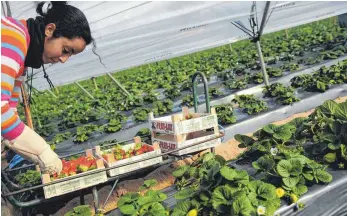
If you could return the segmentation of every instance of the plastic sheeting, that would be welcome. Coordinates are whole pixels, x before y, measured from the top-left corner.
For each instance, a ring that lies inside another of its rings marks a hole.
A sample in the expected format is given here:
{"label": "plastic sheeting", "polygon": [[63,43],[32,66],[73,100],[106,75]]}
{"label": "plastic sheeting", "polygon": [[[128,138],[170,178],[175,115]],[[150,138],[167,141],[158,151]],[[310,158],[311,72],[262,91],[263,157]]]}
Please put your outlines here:
{"label": "plastic sheeting", "polygon": [[[249,1],[238,2],[234,1],[230,2],[128,2],[76,2],[69,3],[83,10],[90,23],[93,35],[98,47],[97,51],[101,56],[106,68],[100,63],[98,58],[92,53],[90,45],[85,52],[73,57],[67,63],[50,66],[47,70],[54,85],[61,85],[95,76],[103,75],[107,72],[115,72],[136,66],[171,58],[223,45],[249,38],[246,34],[230,23],[232,22],[239,23],[250,29],[249,20],[253,2]],[[347,12],[347,2],[275,2],[270,3],[269,18],[263,33],[268,33],[291,27],[342,14]],[[10,2],[12,16],[16,18],[27,18],[36,16],[35,9],[37,2]],[[42,73],[38,73],[36,78],[33,82],[34,86],[40,90],[49,88]],[[260,24],[265,7],[265,1],[257,1],[255,16]],[[35,73],[40,71],[36,69]]]}

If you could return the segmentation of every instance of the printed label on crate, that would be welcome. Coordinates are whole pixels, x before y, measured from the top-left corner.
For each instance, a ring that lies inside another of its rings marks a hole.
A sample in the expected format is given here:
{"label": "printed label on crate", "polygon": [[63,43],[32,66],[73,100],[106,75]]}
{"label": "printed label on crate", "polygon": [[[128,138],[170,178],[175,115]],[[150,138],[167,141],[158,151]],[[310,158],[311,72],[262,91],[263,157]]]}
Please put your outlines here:
{"label": "printed label on crate", "polygon": [[97,173],[82,177],[80,177],[76,179],[68,180],[64,182],[59,183],[44,187],[44,194],[46,199],[64,194],[78,190],[101,183],[106,182],[107,180],[106,172],[100,172],[102,173]]}
{"label": "printed label on crate", "polygon": [[159,144],[160,148],[167,151],[176,149],[177,147],[176,143],[174,143],[166,141],[163,141],[155,140],[159,142]]}
{"label": "printed label on crate", "polygon": [[218,125],[216,115],[207,115],[209,116],[199,117],[201,118],[192,119],[180,122],[175,124],[174,127],[176,129],[175,132],[177,134],[188,133],[202,130],[213,127]]}
{"label": "printed label on crate", "polygon": [[152,121],[151,123],[151,127],[153,131],[164,132],[168,132],[166,133],[173,132],[174,132],[173,124],[168,122]]}

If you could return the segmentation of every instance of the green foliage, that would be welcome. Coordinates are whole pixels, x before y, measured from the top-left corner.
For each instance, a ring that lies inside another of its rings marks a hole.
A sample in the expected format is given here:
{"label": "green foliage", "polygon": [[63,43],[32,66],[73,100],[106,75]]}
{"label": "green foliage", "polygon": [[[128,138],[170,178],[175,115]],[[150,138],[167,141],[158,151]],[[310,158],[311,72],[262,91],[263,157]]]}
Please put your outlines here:
{"label": "green foliage", "polygon": [[33,170],[29,170],[24,173],[19,174],[15,176],[15,180],[17,181],[19,185],[24,186],[30,186],[35,185],[41,183],[41,173],[38,171]]}
{"label": "green foliage", "polygon": [[272,84],[264,87],[263,94],[264,92],[264,97],[269,97],[276,98],[276,102],[283,105],[289,105],[295,102],[299,101],[299,99],[294,95],[295,93],[293,88],[291,87],[285,87],[283,84],[279,83],[274,83]]}
{"label": "green foliage", "polygon": [[221,104],[223,105],[219,105],[215,106],[216,111],[218,119],[218,122],[223,125],[225,125],[232,124],[236,122],[236,118],[234,115],[233,108],[231,104]]}
{"label": "green foliage", "polygon": [[89,206],[90,205],[83,205],[75,207],[74,207],[72,211],[67,212],[64,216],[91,216],[92,214],[92,212]]}
{"label": "green foliage", "polygon": [[167,99],[163,101],[157,101],[153,103],[153,111],[154,115],[159,116],[166,114],[171,113],[173,108],[173,101]]}
{"label": "green foliage", "polygon": [[99,131],[99,127],[96,125],[92,124],[88,124],[83,126],[77,127],[77,133],[76,131],[74,142],[79,143],[87,141],[90,137],[93,132],[98,131]]}
{"label": "green foliage", "polygon": [[179,88],[177,86],[173,86],[167,89],[165,89],[164,94],[166,97],[172,100],[180,96],[181,96],[181,92]]}
{"label": "green foliage", "polygon": [[194,106],[194,102],[193,95],[189,94],[185,96],[182,98],[182,101],[181,106],[186,106],[190,107]]}
{"label": "green foliage", "polygon": [[135,121],[141,122],[142,121],[146,121],[148,119],[148,115],[151,111],[151,109],[147,108],[137,108],[135,109],[134,109],[132,113],[134,117]]}
{"label": "green foliage", "polygon": [[264,111],[268,109],[266,102],[260,100],[254,97],[256,96],[252,95],[238,95],[231,101],[238,104],[240,109],[241,108],[245,110],[242,111],[245,112],[249,114],[250,115],[258,113]]}

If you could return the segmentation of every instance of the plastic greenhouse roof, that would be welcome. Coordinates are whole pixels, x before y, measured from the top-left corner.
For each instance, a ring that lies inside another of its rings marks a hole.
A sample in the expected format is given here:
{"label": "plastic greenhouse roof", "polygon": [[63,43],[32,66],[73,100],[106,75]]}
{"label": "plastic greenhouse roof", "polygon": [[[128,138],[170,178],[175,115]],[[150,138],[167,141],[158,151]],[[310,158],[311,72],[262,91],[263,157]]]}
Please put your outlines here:
{"label": "plastic greenhouse roof", "polygon": [[[75,1],[68,3],[84,11],[90,24],[97,46],[97,52],[101,57],[106,68],[100,63],[98,57],[93,54],[90,45],[83,53],[72,57],[67,63],[46,66],[47,71],[54,85],[58,86],[93,77],[103,75],[108,72],[116,72],[133,67],[171,58],[231,43],[248,38],[246,34],[230,22],[238,23],[250,29],[249,19],[252,14],[253,1],[197,2],[181,2],[167,1],[137,2]],[[264,34],[347,13],[347,1],[321,2],[280,2],[276,1],[270,3],[269,18],[264,29]],[[20,2],[10,1],[9,3],[13,18],[24,19],[36,16],[36,2]],[[47,81],[43,77],[43,73],[37,73],[33,82],[33,86],[40,90],[49,88]],[[266,1],[257,1],[255,15],[260,25],[265,7]],[[38,68],[34,73],[42,71]]]}

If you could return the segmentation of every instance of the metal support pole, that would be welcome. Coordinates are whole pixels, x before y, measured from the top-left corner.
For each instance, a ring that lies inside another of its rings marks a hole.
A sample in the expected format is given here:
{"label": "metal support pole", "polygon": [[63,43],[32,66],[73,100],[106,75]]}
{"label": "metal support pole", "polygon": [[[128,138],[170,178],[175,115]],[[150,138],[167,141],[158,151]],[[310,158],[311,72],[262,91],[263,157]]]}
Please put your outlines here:
{"label": "metal support pole", "polygon": [[99,201],[98,192],[96,187],[95,185],[92,189],[92,191],[94,203],[95,214],[98,214],[99,212]]}
{"label": "metal support pole", "polygon": [[205,76],[202,72],[196,72],[193,76],[192,80],[193,86],[193,90],[194,108],[195,112],[197,113],[198,110],[197,109],[198,103],[196,95],[197,92],[196,88],[197,86],[196,81],[198,76],[200,75],[203,80],[204,86],[205,97],[206,103],[206,112],[209,113],[210,113],[210,105],[209,94],[207,80]]}
{"label": "metal support pole", "polygon": [[124,85],[122,85],[109,73],[106,74],[119,86],[117,87],[120,87],[122,89],[123,93],[127,94],[125,95],[131,97],[133,96],[122,86]]}
{"label": "metal support pole", "polygon": [[263,75],[265,84],[267,87],[269,84],[268,76],[266,71],[263,55],[261,50],[260,41],[258,40],[257,39],[256,44],[258,53],[261,65]]}
{"label": "metal support pole", "polygon": [[94,97],[85,89],[76,81],[74,83],[84,91],[90,98],[94,99]]}
{"label": "metal support pole", "polygon": [[106,206],[109,199],[116,187],[118,183],[119,179],[115,179],[117,180],[115,181],[112,188],[105,201],[101,209],[103,211],[105,207]]}

